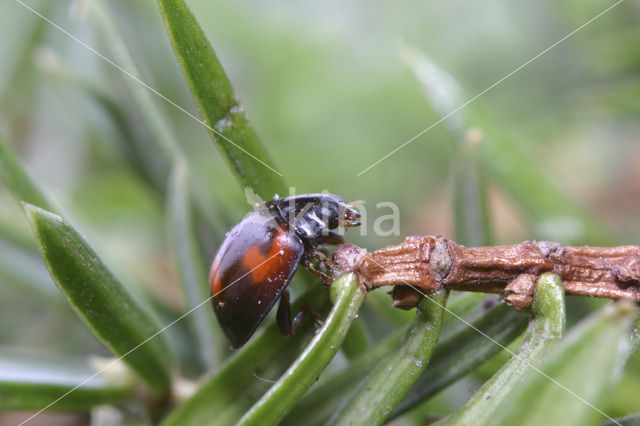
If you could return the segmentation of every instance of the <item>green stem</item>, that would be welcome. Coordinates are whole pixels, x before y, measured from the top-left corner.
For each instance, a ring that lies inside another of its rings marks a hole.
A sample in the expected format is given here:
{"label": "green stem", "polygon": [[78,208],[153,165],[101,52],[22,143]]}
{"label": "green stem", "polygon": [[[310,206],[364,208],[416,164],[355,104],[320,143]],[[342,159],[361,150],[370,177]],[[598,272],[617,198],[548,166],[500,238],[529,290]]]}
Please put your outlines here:
{"label": "green stem", "polygon": [[451,324],[443,330],[428,369],[422,375],[394,412],[390,418],[394,418],[427,400],[448,386],[471,372],[498,353],[502,347],[509,345],[514,339],[521,335],[526,326],[528,316],[502,304],[497,304],[475,320],[472,315],[464,315],[464,320],[473,325],[473,329],[458,319],[449,317],[451,321],[458,321],[458,328]]}
{"label": "green stem", "polygon": [[532,309],[533,317],[530,323],[521,348],[500,370],[479,389],[463,407],[439,423],[439,425],[486,424],[495,416],[495,412],[512,391],[520,385],[530,371],[529,367],[539,359],[562,335],[564,329],[566,316],[564,298],[564,290],[560,279],[556,274],[546,273],[541,275],[537,281]]}
{"label": "green stem", "polygon": [[360,424],[382,424],[390,415],[425,369],[432,355],[440,333],[444,308],[447,297],[447,292],[442,290],[426,296],[419,306],[415,318],[402,343],[395,354],[379,363],[371,374],[360,387],[360,391],[339,414],[335,424],[341,425]]}
{"label": "green stem", "polygon": [[614,303],[609,303],[574,326],[550,351],[546,351],[537,364],[538,370],[528,369],[526,376],[501,404],[491,419],[491,425],[512,425],[535,426],[543,424],[556,425],[583,425],[598,424],[608,416],[607,411],[601,411],[611,399],[611,391],[620,378],[628,342],[628,335],[635,313],[635,308],[631,302],[624,300]]}
{"label": "green stem", "polygon": [[[378,363],[396,349],[405,334],[409,324],[397,328],[381,341],[372,346],[342,369],[320,379],[318,384],[314,386],[286,417],[282,424],[289,425],[305,424],[310,426],[326,424],[335,412],[337,408],[343,406],[345,401],[350,399],[359,383],[367,377]],[[486,296],[479,293],[461,293],[457,297],[448,300],[447,309],[452,312],[461,315],[470,322],[476,322],[478,310],[483,316],[492,312],[482,307],[482,299]],[[436,356],[445,336],[444,331],[440,337],[430,365],[433,366],[436,361]],[[456,336],[449,336],[457,341],[461,347],[467,342],[463,339],[459,342]],[[369,302],[375,293],[370,293],[366,301]],[[446,317],[443,323],[443,331],[447,323]],[[506,312],[513,313],[513,309],[508,309]],[[449,316],[449,323],[455,318]],[[498,324],[503,323],[498,320]],[[410,311],[401,311],[406,313]]]}
{"label": "green stem", "polygon": [[369,340],[364,327],[360,320],[355,320],[352,324],[350,329],[346,336],[342,346],[342,351],[348,360],[352,360],[366,353],[370,345]]}
{"label": "green stem", "polygon": [[278,424],[286,414],[313,384],[334,356],[340,347],[365,298],[366,294],[359,286],[358,280],[355,274],[350,273],[341,276],[331,285],[331,295],[334,305],[322,328],[303,352],[276,383],[271,388],[237,424],[242,425],[259,425]]}
{"label": "green stem", "polygon": [[[208,424],[214,417],[216,426],[229,426],[236,425],[239,419],[269,390],[271,383],[285,372],[309,343],[314,335],[310,321],[304,321],[301,327],[295,335],[286,339],[282,337],[275,321],[266,327],[243,348],[233,353],[215,374],[208,378],[196,393],[179,406],[162,422],[162,426],[184,426]],[[293,303],[292,311],[297,312],[305,305],[324,316],[329,312],[329,300],[328,293],[320,284],[312,287]]]}
{"label": "green stem", "polygon": [[301,424],[310,425],[325,425],[337,408],[354,393],[354,388],[374,369],[377,364],[396,348],[404,334],[406,326],[395,330],[391,335],[369,348],[366,352],[350,363],[343,369],[327,377],[321,378],[319,383],[309,392],[305,396],[285,418],[281,425],[292,426]]}

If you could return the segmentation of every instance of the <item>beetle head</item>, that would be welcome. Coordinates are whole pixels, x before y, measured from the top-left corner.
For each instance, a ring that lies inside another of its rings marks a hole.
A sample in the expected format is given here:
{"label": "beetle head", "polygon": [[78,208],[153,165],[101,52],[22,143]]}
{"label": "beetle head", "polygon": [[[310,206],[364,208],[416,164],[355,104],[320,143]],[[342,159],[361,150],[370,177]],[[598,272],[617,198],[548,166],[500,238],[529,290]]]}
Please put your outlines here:
{"label": "beetle head", "polygon": [[280,213],[289,224],[290,228],[294,229],[296,233],[308,238],[314,238],[324,233],[325,231],[334,229],[340,226],[345,227],[352,227],[360,225],[359,219],[361,214],[350,204],[345,203],[341,198],[333,194],[321,194],[304,194],[275,200],[271,203],[277,203]]}

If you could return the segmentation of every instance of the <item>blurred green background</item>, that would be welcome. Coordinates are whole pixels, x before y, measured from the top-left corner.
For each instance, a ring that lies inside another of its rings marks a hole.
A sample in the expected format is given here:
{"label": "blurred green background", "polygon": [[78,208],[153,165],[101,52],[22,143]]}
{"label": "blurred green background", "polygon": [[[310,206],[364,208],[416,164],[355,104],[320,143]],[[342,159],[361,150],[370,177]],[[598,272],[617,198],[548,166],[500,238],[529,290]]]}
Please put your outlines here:
{"label": "blurred green background", "polygon": [[[461,142],[445,123],[471,115],[488,140],[500,140],[509,149],[483,156],[494,244],[507,244],[534,238],[581,244],[640,244],[640,2],[625,1],[381,163],[359,176],[355,175],[439,119],[444,114],[432,105],[402,51],[409,46],[450,74],[462,86],[464,103],[613,4],[593,1],[543,1],[319,2],[194,1],[188,2],[218,54],[250,119],[286,180],[299,193],[327,190],[349,200],[365,200],[369,215],[368,236],[349,230],[347,240],[371,249],[400,242],[409,234],[443,234],[454,239],[451,167]],[[175,269],[168,252],[163,191],[169,172],[133,104],[118,70],[13,0],[0,0],[0,132],[18,152],[35,179],[120,277],[179,311],[183,306]],[[0,195],[0,343],[65,353],[106,353],[76,319],[49,278],[36,251],[24,214],[2,187]],[[145,82],[193,114],[199,115],[170,47],[154,2],[112,1],[110,7]],[[204,187],[220,229],[213,230],[206,248],[212,257],[221,237],[249,208],[238,185],[201,124],[157,97],[158,105]],[[111,59],[112,55],[84,10],[83,2],[32,0],[27,4]],[[628,373],[606,411],[614,416],[640,410],[632,397],[640,392],[638,363]],[[381,237],[370,231],[377,215],[390,213],[374,206],[383,200],[397,203],[401,212],[400,235]],[[582,211],[590,224],[586,227],[563,207],[545,217],[532,213],[530,203],[544,203],[550,188]],[[547,184],[532,187],[517,180],[510,154],[529,165]],[[446,394],[451,408],[459,405],[478,382],[471,379]],[[106,96],[123,115],[124,127],[96,100]],[[568,313],[579,317],[591,304],[571,302]],[[131,153],[131,146],[143,147],[141,157]]]}

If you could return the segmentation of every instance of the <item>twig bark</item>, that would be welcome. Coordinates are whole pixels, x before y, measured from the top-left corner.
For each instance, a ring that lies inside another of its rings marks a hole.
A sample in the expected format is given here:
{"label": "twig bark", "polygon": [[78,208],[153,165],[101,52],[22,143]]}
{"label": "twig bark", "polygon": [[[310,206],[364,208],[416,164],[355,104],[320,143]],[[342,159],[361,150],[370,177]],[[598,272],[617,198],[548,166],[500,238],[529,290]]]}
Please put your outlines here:
{"label": "twig bark", "polygon": [[396,286],[392,292],[395,305],[401,308],[412,308],[420,298],[415,289],[433,291],[443,288],[459,290],[502,294],[506,302],[519,310],[528,308],[531,304],[537,277],[544,272],[552,271],[560,276],[567,294],[616,299],[629,299],[640,303],[640,246],[608,247],[610,248],[565,246],[549,241],[534,242],[528,241],[516,245],[468,248],[440,236],[414,236],[408,238],[401,244],[384,248],[370,252],[352,245],[346,244],[339,247],[334,254],[333,274],[341,274],[346,270],[358,272],[361,282],[369,290],[388,285]]}

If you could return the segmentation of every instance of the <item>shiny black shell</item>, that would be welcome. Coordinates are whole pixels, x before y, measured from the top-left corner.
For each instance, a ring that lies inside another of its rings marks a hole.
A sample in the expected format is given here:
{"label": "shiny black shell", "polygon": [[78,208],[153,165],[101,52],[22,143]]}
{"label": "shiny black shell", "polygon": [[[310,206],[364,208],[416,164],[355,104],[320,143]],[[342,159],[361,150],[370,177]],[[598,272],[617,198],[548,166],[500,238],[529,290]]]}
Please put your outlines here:
{"label": "shiny black shell", "polygon": [[278,299],[288,284],[299,264],[304,252],[303,242],[283,224],[278,224],[267,208],[250,212],[228,233],[214,260],[210,275],[210,283],[214,311],[225,334],[234,348],[241,347],[251,336]]}
{"label": "shiny black shell", "polygon": [[[305,257],[305,265],[318,275],[326,279],[326,274],[308,265],[311,259],[322,260],[317,246],[344,243],[343,237],[332,230],[338,227],[350,227],[360,225],[358,212],[337,195],[320,193],[295,195],[283,199],[276,197],[245,216],[227,235],[214,260],[210,275],[210,285],[214,310],[224,332],[235,349],[242,346],[251,336],[286,288],[298,266]],[[280,307],[285,314],[278,315],[278,324],[285,337],[294,331],[294,325],[283,323],[292,320],[288,297]]]}

